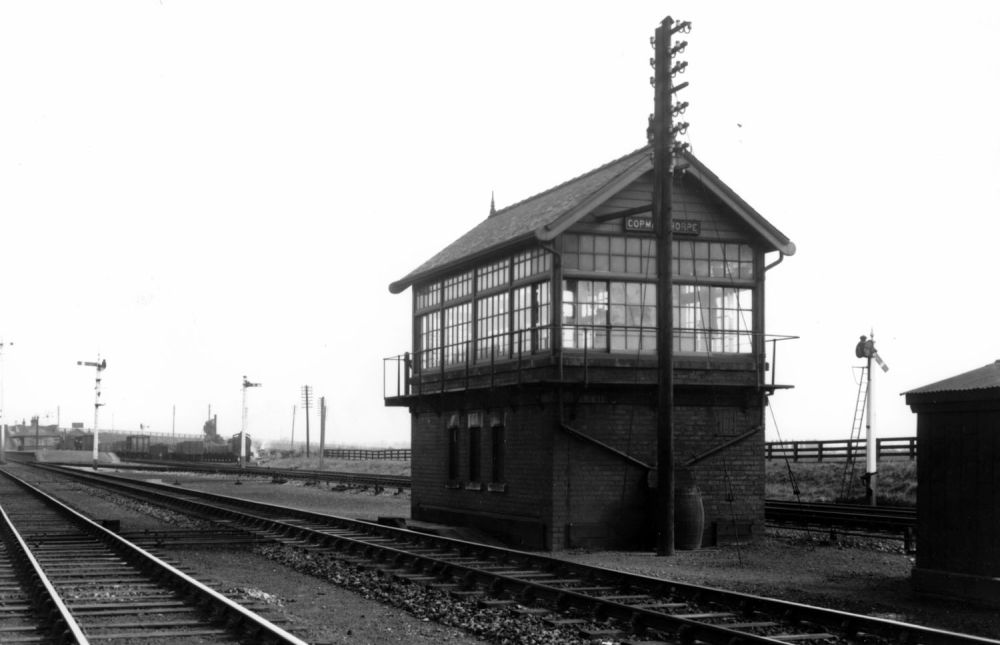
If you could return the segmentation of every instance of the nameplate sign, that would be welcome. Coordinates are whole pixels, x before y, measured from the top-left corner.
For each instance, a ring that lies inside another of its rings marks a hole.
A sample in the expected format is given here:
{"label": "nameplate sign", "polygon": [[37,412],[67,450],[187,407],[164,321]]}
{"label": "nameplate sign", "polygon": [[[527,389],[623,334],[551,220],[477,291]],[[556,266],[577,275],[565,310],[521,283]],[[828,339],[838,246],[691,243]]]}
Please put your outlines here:
{"label": "nameplate sign", "polygon": [[[655,227],[651,216],[630,216],[623,219],[626,232],[643,232],[650,233],[655,232]],[[701,222],[697,220],[679,219],[674,219],[672,222],[672,230],[674,235],[695,236],[701,235]]]}

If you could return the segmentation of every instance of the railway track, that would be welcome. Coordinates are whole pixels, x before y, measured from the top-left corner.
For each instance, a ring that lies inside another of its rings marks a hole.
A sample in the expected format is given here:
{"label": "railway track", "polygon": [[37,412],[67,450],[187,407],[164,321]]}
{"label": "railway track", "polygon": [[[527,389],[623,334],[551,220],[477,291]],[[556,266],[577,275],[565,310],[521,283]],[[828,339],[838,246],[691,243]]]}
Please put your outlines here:
{"label": "railway track", "polygon": [[305,645],[299,639],[84,516],[13,474],[9,468],[0,469],[0,496],[4,561],[0,566],[4,576],[0,606],[0,643],[55,643],[140,642],[147,645],[197,643],[275,643]]}
{"label": "railway track", "polygon": [[627,638],[636,633],[649,642],[665,643],[738,644],[802,642],[883,645],[894,643],[937,645],[1000,644],[1000,641],[800,604],[588,566],[538,554],[483,545],[354,520],[112,476],[75,471],[70,475],[85,482],[204,517],[214,517],[221,523],[323,557],[337,558],[362,568],[374,568],[401,581],[430,585],[460,597],[477,596],[482,603],[532,605],[531,612],[545,614],[553,625],[578,625],[589,637],[608,639]]}
{"label": "railway track", "polygon": [[[765,501],[765,520],[769,525],[808,530],[821,529],[843,534],[850,534],[890,536],[904,541],[906,552],[914,552],[916,521],[915,509],[902,507],[875,507],[859,505],[824,503],[809,503],[770,499]],[[336,482],[352,486],[366,486],[387,489],[407,489],[411,487],[411,477],[403,476],[294,469],[281,469],[247,466],[243,468],[230,464],[146,460],[139,463],[104,465],[99,468],[110,470],[126,469],[160,471],[164,470],[256,475],[275,478]]]}
{"label": "railway track", "polygon": [[[765,518],[769,525],[806,529],[819,528],[843,532],[856,531],[864,535],[876,534],[893,536],[904,541],[907,551],[912,551],[916,525],[915,509],[899,507],[877,507],[824,503],[807,503],[778,500],[765,500]],[[138,464],[128,464],[101,466],[106,469],[160,470],[164,469],[231,474],[239,473],[276,478],[336,482],[354,486],[369,486],[388,489],[411,488],[411,477],[402,476],[293,469],[278,469],[248,466],[243,468],[229,464],[210,464],[145,461]]]}
{"label": "railway track", "polygon": [[403,476],[297,469],[285,469],[255,466],[241,467],[235,464],[141,460],[140,461],[116,464],[101,464],[97,468],[107,470],[117,470],[121,469],[161,471],[165,470],[178,471],[252,475],[265,477],[341,483],[354,486],[365,486],[402,489],[411,487],[411,477]]}
{"label": "railway track", "polygon": [[765,500],[765,519],[769,526],[807,530],[819,530],[828,531],[834,536],[838,534],[902,538],[907,553],[915,553],[916,527],[917,519],[915,507],[875,507],[863,505],[801,502],[784,500]]}
{"label": "railway track", "polygon": [[916,509],[912,507],[872,506],[852,504],[816,503],[769,499],[765,501],[765,515],[768,522],[806,526],[831,527],[890,533],[902,533],[916,528]]}

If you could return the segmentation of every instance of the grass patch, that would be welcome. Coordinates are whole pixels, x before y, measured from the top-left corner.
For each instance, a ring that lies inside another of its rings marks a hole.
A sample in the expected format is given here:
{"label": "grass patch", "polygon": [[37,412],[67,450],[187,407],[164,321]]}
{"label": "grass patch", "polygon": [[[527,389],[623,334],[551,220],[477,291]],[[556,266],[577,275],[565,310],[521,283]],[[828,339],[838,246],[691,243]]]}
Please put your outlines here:
{"label": "grass patch", "polygon": [[[776,459],[766,462],[766,497],[776,499],[797,499],[791,481],[795,480],[801,501],[815,502],[863,503],[865,499],[865,486],[861,478],[865,470],[864,463],[854,463],[853,474],[849,464],[826,462],[822,463],[788,462]],[[907,460],[881,462],[878,467],[877,498],[879,504],[912,506],[916,504],[916,462]]]}
{"label": "grass patch", "polygon": [[364,474],[369,474],[399,476],[411,476],[410,461],[392,460],[354,460],[325,458],[321,469],[319,457],[291,456],[289,457],[271,457],[260,460],[259,465],[267,467],[287,469],[318,470]]}

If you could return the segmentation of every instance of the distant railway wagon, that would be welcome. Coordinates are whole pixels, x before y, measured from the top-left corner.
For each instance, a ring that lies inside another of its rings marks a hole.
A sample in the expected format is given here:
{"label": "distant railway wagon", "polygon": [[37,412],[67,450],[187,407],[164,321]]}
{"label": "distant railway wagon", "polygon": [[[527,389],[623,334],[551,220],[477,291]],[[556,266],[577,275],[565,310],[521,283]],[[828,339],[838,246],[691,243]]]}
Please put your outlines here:
{"label": "distant railway wagon", "polygon": [[[230,452],[237,458],[240,456],[240,448],[239,450],[240,443],[239,434],[234,434],[230,439],[227,445]],[[244,454],[249,458],[253,455],[251,435],[245,433],[244,437],[245,445],[245,450]]]}
{"label": "distant railway wagon", "polygon": [[[188,461],[233,462],[238,460],[237,448],[239,444],[237,437],[227,442],[216,439],[186,440],[173,443],[162,443],[150,444],[148,437],[141,437],[147,441],[123,441],[115,442],[112,447],[114,452],[122,459],[143,459]],[[250,453],[250,441],[248,436],[247,441],[248,456]]]}
{"label": "distant railway wagon", "polygon": [[194,456],[201,457],[205,452],[206,442],[202,440],[200,441],[186,441],[178,442],[174,447],[173,454],[177,455]]}

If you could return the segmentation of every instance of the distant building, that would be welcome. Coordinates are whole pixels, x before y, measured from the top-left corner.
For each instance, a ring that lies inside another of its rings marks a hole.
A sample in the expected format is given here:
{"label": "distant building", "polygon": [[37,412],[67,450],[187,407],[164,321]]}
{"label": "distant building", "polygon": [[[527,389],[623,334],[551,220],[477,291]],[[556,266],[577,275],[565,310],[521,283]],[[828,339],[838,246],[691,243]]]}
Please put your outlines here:
{"label": "distant building", "polygon": [[31,425],[23,424],[7,425],[7,449],[15,451],[46,449],[56,449],[61,447],[64,434],[57,425]]}
{"label": "distant building", "polygon": [[[552,549],[581,546],[633,546],[652,543],[652,504],[657,442],[656,253],[651,208],[653,184],[651,148],[645,147],[553,188],[496,212],[389,288],[395,294],[412,287],[412,352],[388,361],[386,405],[407,407],[411,414],[413,520],[474,526],[522,547]],[[764,330],[765,274],[795,246],[692,155],[684,155],[688,170],[675,179],[673,214],[675,434],[678,491],[697,486],[705,512],[704,543],[746,539],[762,529],[764,516],[764,405],[777,386],[768,370],[773,345]],[[768,266],[767,253],[779,254]]]}

